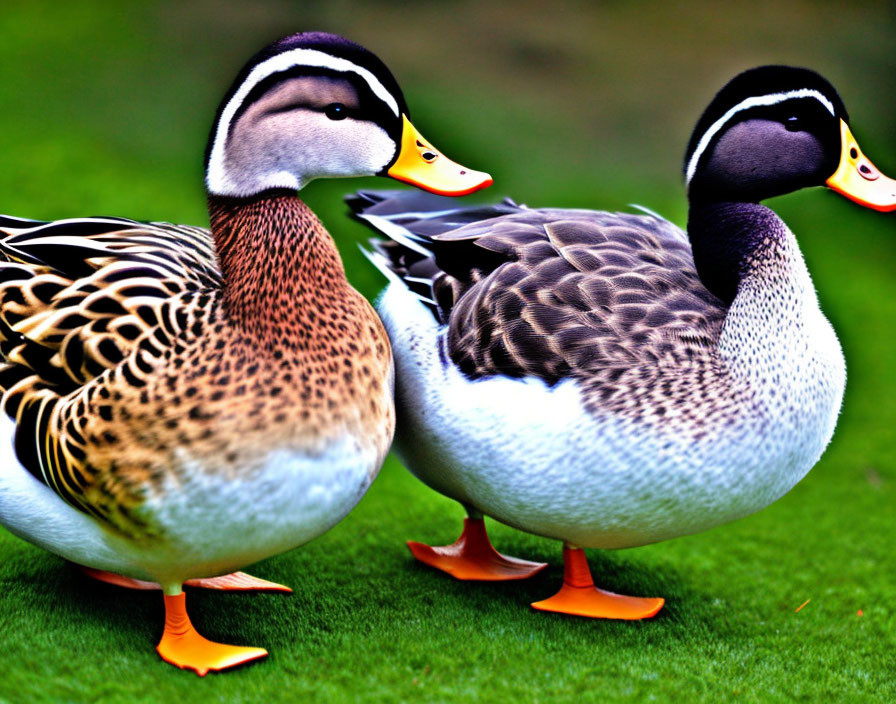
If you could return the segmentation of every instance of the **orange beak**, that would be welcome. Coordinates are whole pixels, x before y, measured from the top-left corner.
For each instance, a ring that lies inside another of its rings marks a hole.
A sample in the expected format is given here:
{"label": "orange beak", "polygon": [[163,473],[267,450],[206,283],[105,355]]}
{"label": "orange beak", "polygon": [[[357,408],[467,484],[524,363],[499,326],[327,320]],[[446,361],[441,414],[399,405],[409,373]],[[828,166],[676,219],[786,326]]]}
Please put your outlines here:
{"label": "orange beak", "polygon": [[831,189],[866,207],[885,212],[896,210],[896,180],[886,177],[865,157],[846,123],[841,118],[841,140],[842,146],[841,157],[837,170],[826,182]]}
{"label": "orange beak", "polygon": [[416,129],[404,114],[400,152],[394,163],[387,171],[388,176],[440,195],[451,196],[466,195],[491,185],[493,181],[489,174],[469,169],[447,158],[432,146]]}

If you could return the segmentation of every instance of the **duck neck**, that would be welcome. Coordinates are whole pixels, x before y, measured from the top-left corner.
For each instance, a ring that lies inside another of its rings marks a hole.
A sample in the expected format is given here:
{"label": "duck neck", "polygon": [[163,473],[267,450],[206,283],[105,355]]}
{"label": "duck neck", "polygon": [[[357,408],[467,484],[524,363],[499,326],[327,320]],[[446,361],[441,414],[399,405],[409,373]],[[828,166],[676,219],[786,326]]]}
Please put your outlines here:
{"label": "duck neck", "polygon": [[767,269],[777,261],[781,265],[794,244],[789,230],[772,210],[758,203],[748,202],[696,202],[692,199],[689,210],[688,231],[697,272],[704,285],[727,305],[731,304],[746,280],[762,273],[771,274]]}
{"label": "duck neck", "polygon": [[343,265],[333,240],[307,205],[293,192],[269,192],[245,199],[209,195],[208,201],[211,229],[222,272],[224,309],[230,320],[239,325],[248,333],[262,340],[282,340],[285,331],[299,328],[291,323],[301,322],[347,286]]}
{"label": "duck neck", "polygon": [[[835,333],[821,310],[811,278],[795,237],[773,211],[757,203],[723,203],[694,207],[692,203],[688,229],[698,273],[705,285],[729,306],[717,345],[718,355],[734,379],[739,379],[757,395],[753,396],[769,413],[785,413],[780,403],[786,403],[790,427],[808,427],[817,421],[823,437],[830,438],[844,388],[845,366]],[[818,413],[811,422],[807,413]]]}

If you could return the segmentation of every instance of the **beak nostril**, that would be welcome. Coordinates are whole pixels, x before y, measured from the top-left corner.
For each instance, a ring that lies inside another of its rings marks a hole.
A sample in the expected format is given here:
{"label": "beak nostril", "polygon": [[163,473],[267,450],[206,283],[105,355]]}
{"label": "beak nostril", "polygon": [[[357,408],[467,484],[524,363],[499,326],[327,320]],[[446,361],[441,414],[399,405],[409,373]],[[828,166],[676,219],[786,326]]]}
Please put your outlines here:
{"label": "beak nostril", "polygon": [[859,167],[859,171],[862,173],[866,174],[870,174],[871,172],[870,168],[866,165],[865,166],[864,164]]}
{"label": "beak nostril", "polygon": [[858,152],[856,148],[854,147],[853,146],[850,150],[849,154],[852,159],[856,159],[858,156]]}
{"label": "beak nostril", "polygon": [[466,175],[467,171],[465,170],[461,170],[460,173],[460,175]]}

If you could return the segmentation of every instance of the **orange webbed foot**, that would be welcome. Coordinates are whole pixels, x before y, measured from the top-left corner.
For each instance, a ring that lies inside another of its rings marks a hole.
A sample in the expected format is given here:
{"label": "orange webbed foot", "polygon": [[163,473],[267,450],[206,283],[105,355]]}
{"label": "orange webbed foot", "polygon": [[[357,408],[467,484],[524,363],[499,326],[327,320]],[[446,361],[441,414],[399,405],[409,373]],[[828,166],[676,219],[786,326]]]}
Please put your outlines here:
{"label": "orange webbed foot", "polygon": [[428,565],[443,571],[460,580],[499,581],[524,579],[532,576],[546,567],[546,563],[538,563],[505,556],[497,552],[489,541],[483,518],[465,518],[463,532],[455,543],[449,546],[433,547],[418,542],[408,541],[408,546],[416,559]]}
{"label": "orange webbed foot", "polygon": [[166,620],[163,635],[157,647],[157,651],[164,661],[183,669],[191,669],[200,676],[204,676],[210,671],[217,671],[244,664],[268,655],[267,650],[260,648],[227,645],[208,640],[197,632],[190,621],[185,605],[185,593],[172,596],[165,595]]}
{"label": "orange webbed foot", "polygon": [[289,593],[293,591],[290,587],[255,577],[243,572],[235,572],[229,574],[211,578],[200,578],[187,580],[184,584],[190,587],[229,591],[263,591]]}
{"label": "orange webbed foot", "polygon": [[584,551],[579,548],[564,546],[564,583],[559,592],[548,599],[530,604],[535,609],[586,617],[625,620],[638,620],[652,617],[661,610],[664,604],[664,598],[646,598],[625,596],[595,588]]}
{"label": "orange webbed foot", "polygon": [[[254,577],[243,572],[235,572],[230,574],[209,578],[188,579],[183,585],[191,587],[228,591],[262,591],[292,593],[292,589],[287,586]],[[78,565],[82,572],[94,579],[120,587],[138,590],[161,590],[161,586],[157,582],[146,581],[128,577],[114,573]]]}

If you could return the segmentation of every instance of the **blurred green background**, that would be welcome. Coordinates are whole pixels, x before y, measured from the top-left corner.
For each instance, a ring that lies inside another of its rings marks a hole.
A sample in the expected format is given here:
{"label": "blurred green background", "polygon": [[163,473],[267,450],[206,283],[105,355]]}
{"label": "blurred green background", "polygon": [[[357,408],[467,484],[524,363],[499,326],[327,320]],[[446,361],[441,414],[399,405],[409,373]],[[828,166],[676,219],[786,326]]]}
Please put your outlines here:
{"label": "blurred green background", "polygon": [[[667,597],[667,607],[654,621],[634,624],[597,622],[534,613],[527,603],[554,593],[562,574],[559,545],[492,524],[493,540],[505,552],[552,563],[547,572],[522,584],[463,584],[413,563],[402,541],[451,542],[460,528],[460,508],[423,487],[392,459],[357,510],[328,535],[303,548],[255,566],[254,573],[293,585],[294,596],[192,593],[194,622],[207,636],[269,648],[269,661],[202,680],[161,663],[153,651],[163,621],[160,597],[92,584],[60,560],[0,531],[0,701],[493,701],[856,701],[896,701],[896,595],[893,544],[896,516],[896,373],[892,366],[896,302],[896,218],[867,211],[816,188],[770,202],[800,239],[825,309],[841,336],[850,372],[846,400],[835,440],[818,467],[785,498],[758,515],[704,534],[632,551],[590,554],[596,579],[609,589]],[[205,140],[218,101],[243,62],[263,44],[293,31],[321,29],[343,34],[375,51],[392,69],[404,89],[416,126],[450,157],[493,174],[496,184],[481,200],[509,195],[526,204],[614,209],[641,203],[682,224],[687,217],[679,166],[691,128],[715,91],[737,71],[766,62],[815,67],[840,89],[861,146],[880,169],[896,176],[896,12],[890,2],[749,2],[394,2],[376,1],[22,2],[3,0],[0,10],[0,212],[36,218],[105,214],[206,225],[201,169]],[[392,187],[391,181],[371,180],[315,182],[303,193],[338,240],[351,280],[370,297],[382,283],[356,251],[368,232],[345,217],[341,196],[358,187]]]}

